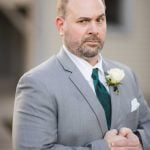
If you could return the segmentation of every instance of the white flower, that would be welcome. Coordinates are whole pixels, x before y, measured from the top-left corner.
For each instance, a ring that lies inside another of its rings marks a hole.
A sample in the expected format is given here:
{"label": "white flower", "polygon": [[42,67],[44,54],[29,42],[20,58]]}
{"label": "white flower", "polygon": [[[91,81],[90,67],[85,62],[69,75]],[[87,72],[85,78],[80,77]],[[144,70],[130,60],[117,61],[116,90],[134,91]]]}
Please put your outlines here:
{"label": "white flower", "polygon": [[115,91],[118,95],[119,94],[119,90],[118,87],[121,83],[121,82],[123,79],[125,75],[124,70],[117,68],[112,68],[114,69],[109,69],[111,70],[107,71],[106,76],[106,81],[108,86],[112,86],[114,89],[114,93]]}
{"label": "white flower", "polygon": [[120,83],[123,78],[124,78],[125,74],[123,70],[122,69],[114,68],[112,69],[111,69],[107,72],[108,74],[107,78],[111,79],[111,83],[113,84],[117,84]]}

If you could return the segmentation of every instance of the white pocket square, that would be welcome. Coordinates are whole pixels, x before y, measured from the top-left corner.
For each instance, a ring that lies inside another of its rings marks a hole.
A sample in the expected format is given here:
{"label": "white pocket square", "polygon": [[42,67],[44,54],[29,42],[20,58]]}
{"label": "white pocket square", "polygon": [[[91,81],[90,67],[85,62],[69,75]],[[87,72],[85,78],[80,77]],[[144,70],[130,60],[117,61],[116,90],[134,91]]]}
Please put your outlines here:
{"label": "white pocket square", "polygon": [[137,108],[141,105],[140,104],[135,97],[131,102],[131,112],[135,111],[137,109],[139,109]]}

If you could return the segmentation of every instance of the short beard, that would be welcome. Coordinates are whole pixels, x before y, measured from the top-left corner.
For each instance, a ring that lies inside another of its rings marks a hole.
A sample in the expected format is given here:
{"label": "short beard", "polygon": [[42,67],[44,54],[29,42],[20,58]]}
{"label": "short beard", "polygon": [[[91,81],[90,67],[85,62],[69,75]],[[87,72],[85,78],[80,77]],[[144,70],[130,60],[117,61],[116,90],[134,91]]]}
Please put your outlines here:
{"label": "short beard", "polygon": [[[92,36],[86,38],[82,40],[80,44],[78,42],[70,44],[67,43],[71,43],[70,41],[66,40],[64,41],[66,42],[64,42],[67,48],[75,55],[86,60],[89,60],[94,57],[97,56],[102,49],[104,44],[104,41],[100,40],[97,36],[94,35],[90,35]],[[88,42],[97,42],[97,46],[92,45],[94,46],[93,47],[85,44]]]}
{"label": "short beard", "polygon": [[102,46],[97,47],[93,48],[95,47],[91,48],[93,47],[89,47],[82,45],[76,50],[78,56],[84,58],[85,60],[85,58],[89,59],[94,57],[97,56],[102,49],[103,48],[103,44],[99,44]]}
{"label": "short beard", "polygon": [[[101,40],[95,35],[92,35],[86,38],[81,41],[81,44],[77,49],[76,51],[80,54],[78,54],[80,57],[89,59],[94,57],[97,56],[102,49],[104,44],[105,43]],[[89,42],[95,42],[98,44],[94,46],[95,45],[91,46],[85,44]]]}

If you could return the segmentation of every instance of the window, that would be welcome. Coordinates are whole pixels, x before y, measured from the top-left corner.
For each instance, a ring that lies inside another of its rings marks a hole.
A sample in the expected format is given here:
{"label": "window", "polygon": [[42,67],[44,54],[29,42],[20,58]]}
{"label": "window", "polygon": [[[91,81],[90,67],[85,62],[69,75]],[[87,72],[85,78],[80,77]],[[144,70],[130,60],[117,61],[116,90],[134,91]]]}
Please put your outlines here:
{"label": "window", "polygon": [[21,72],[22,72],[23,66],[23,47],[24,49],[23,43],[24,39],[20,33],[19,32],[13,25],[11,22],[3,12],[4,11],[0,11],[0,89],[1,93],[5,94],[7,92],[8,94],[11,90],[15,90],[16,83]]}
{"label": "window", "polygon": [[133,4],[131,3],[134,1],[130,0],[105,0],[107,9],[106,7],[107,22],[110,29],[114,30],[114,29],[118,31],[122,30],[125,31],[129,31],[131,30],[132,16],[132,8]]}
{"label": "window", "polygon": [[106,4],[107,8],[106,11],[108,24],[113,25],[118,25],[121,23],[120,14],[120,10],[121,12],[120,7],[121,0],[106,0]]}

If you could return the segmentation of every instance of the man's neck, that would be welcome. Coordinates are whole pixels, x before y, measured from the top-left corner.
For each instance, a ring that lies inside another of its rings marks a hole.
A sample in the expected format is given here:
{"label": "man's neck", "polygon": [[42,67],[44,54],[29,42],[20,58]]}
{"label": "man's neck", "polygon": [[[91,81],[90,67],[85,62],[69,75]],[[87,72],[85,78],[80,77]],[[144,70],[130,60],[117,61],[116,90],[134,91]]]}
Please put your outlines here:
{"label": "man's neck", "polygon": [[86,58],[84,57],[83,59],[93,66],[94,66],[98,63],[99,59],[99,55],[96,55],[96,56],[88,58]]}
{"label": "man's neck", "polygon": [[100,61],[101,57],[102,56],[98,53],[96,56],[92,57],[83,57],[85,56],[80,57],[79,55],[75,54],[67,49],[67,48],[63,43],[63,48],[74,55],[84,60],[90,64],[90,65],[94,66]]}

